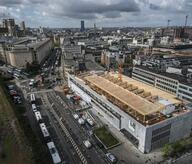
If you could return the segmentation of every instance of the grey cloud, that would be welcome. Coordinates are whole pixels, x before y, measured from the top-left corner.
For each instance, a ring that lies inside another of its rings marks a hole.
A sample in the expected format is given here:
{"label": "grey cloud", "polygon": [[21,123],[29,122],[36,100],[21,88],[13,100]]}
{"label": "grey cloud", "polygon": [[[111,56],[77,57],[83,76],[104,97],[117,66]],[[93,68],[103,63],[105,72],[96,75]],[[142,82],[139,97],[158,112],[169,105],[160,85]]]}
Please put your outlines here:
{"label": "grey cloud", "polygon": [[73,12],[82,13],[102,13],[114,11],[125,12],[130,12],[139,11],[138,5],[136,4],[134,0],[120,0],[120,2],[116,3],[108,4],[104,4],[106,3],[101,4],[93,2],[90,2],[82,1],[81,0],[77,2],[75,1],[71,1],[73,2],[69,5],[69,9]]}
{"label": "grey cloud", "polygon": [[160,10],[161,8],[161,7],[155,4],[150,3],[149,6],[150,9],[155,10]]}
{"label": "grey cloud", "polygon": [[120,12],[112,11],[114,12],[107,12],[102,15],[106,18],[116,18],[121,17],[121,16]]}
{"label": "grey cloud", "polygon": [[0,6],[6,6],[7,7],[21,4],[23,3],[23,0],[0,0]]}
{"label": "grey cloud", "polygon": [[77,0],[79,1],[73,0],[67,0],[63,1],[59,1],[58,5],[57,3],[58,10],[56,12],[55,9],[51,9],[49,8],[45,10],[50,11],[48,12],[52,11],[52,15],[56,14],[54,16],[61,15],[72,18],[83,19],[95,19],[99,15],[109,18],[115,18],[120,17],[122,12],[136,12],[140,11],[140,10],[137,3],[133,0],[117,0],[115,3],[114,1],[109,4],[103,3],[99,3],[95,1],[89,1]]}

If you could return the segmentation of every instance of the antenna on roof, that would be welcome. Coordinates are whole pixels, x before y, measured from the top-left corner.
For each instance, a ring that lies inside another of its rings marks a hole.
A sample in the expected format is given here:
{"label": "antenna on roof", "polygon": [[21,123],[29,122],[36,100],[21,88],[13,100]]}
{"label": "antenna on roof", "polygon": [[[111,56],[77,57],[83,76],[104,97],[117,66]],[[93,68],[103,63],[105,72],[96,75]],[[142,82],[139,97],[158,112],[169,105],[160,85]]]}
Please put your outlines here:
{"label": "antenna on roof", "polygon": [[185,22],[185,28],[187,26],[188,16],[189,15],[186,15]]}
{"label": "antenna on roof", "polygon": [[171,20],[168,19],[167,22],[167,29],[169,27]]}

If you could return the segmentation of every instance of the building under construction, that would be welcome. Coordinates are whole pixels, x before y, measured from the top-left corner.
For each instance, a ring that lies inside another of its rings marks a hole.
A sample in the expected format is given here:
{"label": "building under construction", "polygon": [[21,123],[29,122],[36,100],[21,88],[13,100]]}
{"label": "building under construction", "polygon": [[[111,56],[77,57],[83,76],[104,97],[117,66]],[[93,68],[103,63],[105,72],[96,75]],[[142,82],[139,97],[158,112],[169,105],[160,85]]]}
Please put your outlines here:
{"label": "building under construction", "polygon": [[68,84],[71,89],[85,101],[93,106],[91,109],[93,113],[97,114],[97,113],[105,119],[112,125],[122,132],[141,152],[146,153],[169,142],[173,142],[179,139],[190,136],[191,132],[192,122],[192,112],[184,107],[183,106],[182,101],[178,100],[175,96],[143,83],[127,77],[123,76],[121,81],[118,79],[118,75],[116,74],[107,73],[99,76],[95,74],[90,75],[86,75],[79,77],[71,75],[68,76]]}

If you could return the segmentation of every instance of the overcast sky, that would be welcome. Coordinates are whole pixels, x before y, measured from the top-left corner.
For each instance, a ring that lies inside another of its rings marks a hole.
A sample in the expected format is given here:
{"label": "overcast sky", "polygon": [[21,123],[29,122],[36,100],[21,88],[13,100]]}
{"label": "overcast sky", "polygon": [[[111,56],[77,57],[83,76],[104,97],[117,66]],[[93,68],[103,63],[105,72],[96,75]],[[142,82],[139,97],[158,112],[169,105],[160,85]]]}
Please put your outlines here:
{"label": "overcast sky", "polygon": [[186,15],[189,15],[188,25],[192,25],[192,0],[0,0],[0,18],[7,17],[9,14],[9,17],[15,18],[17,22],[25,20],[27,26],[34,27],[42,26],[49,27],[80,27],[80,20],[85,20],[85,26],[90,27],[95,23],[99,27],[110,26],[114,27],[133,26],[167,26],[167,20],[170,19],[171,21],[171,25],[184,25]]}

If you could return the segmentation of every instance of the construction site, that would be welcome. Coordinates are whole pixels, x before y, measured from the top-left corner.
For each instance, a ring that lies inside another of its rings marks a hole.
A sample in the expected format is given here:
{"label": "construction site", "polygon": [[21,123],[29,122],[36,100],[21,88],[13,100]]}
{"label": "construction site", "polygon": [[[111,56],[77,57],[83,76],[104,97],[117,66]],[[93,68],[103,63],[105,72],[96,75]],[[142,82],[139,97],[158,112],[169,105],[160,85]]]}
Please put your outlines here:
{"label": "construction site", "polygon": [[175,141],[182,138],[189,137],[191,133],[192,119],[192,111],[182,106],[182,101],[177,98],[173,95],[156,88],[122,75],[120,77],[118,73],[105,73],[101,75],[86,73],[77,76],[73,75],[68,75],[68,85],[70,89],[78,95],[86,102],[92,106],[92,112],[104,118],[113,126],[122,132],[122,135],[125,135],[129,141],[133,143],[142,153],[147,153],[154,149],[162,146],[167,143]]}

